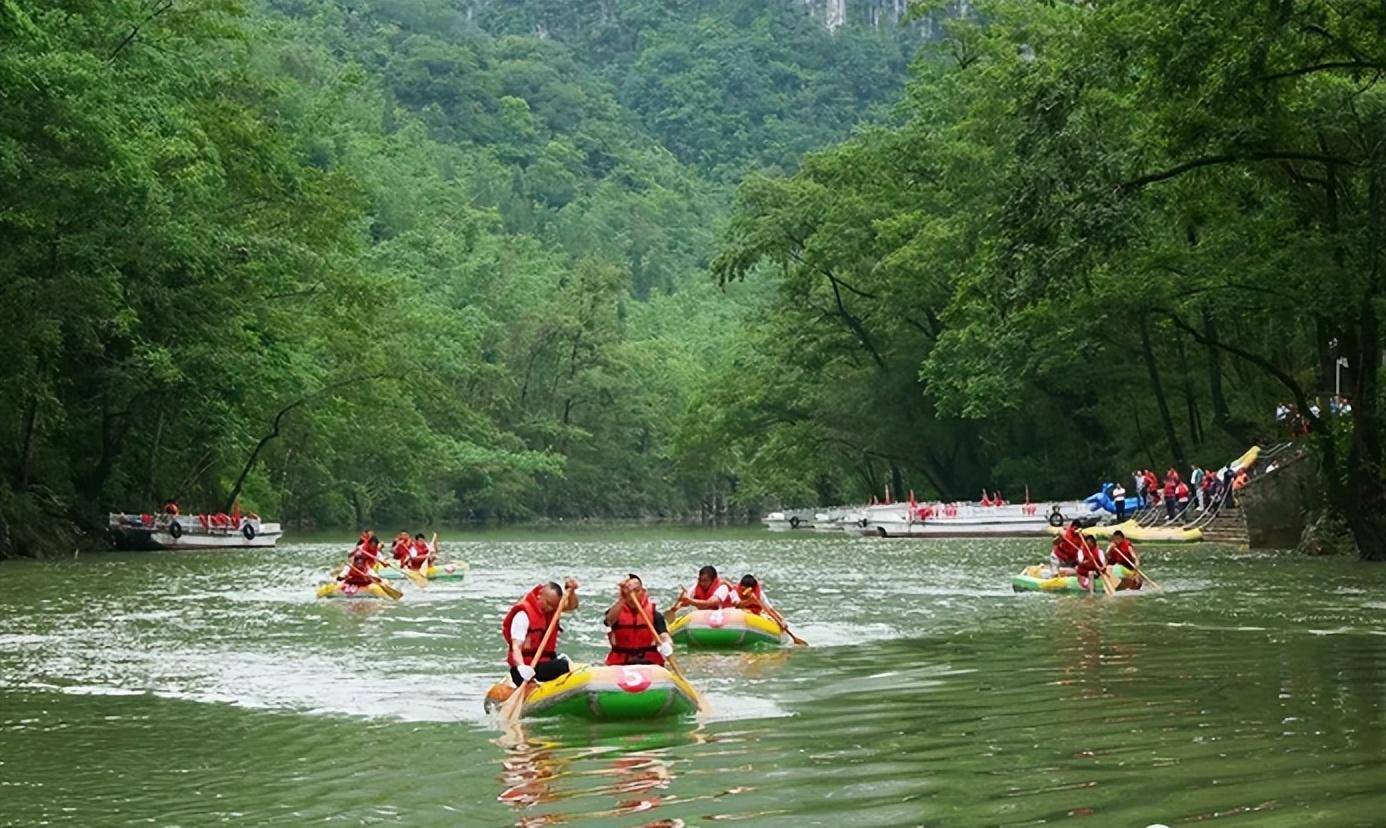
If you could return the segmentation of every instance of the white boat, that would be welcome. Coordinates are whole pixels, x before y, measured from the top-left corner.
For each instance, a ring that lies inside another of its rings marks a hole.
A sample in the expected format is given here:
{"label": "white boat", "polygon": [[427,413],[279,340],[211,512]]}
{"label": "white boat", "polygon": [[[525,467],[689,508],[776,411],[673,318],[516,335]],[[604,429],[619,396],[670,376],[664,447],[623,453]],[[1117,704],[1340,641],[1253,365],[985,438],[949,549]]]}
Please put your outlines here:
{"label": "white boat", "polygon": [[762,518],[762,522],[772,531],[788,531],[798,529],[810,529],[815,526],[814,513],[810,510],[783,510],[769,513]]}
{"label": "white boat", "polygon": [[261,521],[258,516],[242,516],[235,524],[224,516],[198,515],[138,514],[111,513],[108,517],[108,529],[113,545],[122,549],[144,550],[173,549],[250,548],[273,547],[282,534],[281,524]]}
{"label": "white boat", "polygon": [[1089,515],[1089,508],[1079,501],[1044,504],[1010,504],[1003,506],[982,506],[978,504],[916,504],[913,514],[908,504],[877,505],[861,510],[851,519],[843,520],[844,531],[865,536],[922,538],[933,537],[1012,537],[1045,536],[1049,526],[1060,525],[1071,519]]}

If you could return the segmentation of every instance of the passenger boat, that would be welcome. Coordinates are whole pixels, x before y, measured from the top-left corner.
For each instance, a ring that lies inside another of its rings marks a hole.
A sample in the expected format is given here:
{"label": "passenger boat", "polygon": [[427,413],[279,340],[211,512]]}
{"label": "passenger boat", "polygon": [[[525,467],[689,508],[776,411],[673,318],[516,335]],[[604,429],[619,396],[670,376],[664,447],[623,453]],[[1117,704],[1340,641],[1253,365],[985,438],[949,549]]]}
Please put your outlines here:
{"label": "passenger boat", "polygon": [[[1026,568],[1012,579],[1013,590],[1017,592],[1036,591],[1041,592],[1075,594],[1087,594],[1088,590],[1080,581],[1076,575],[1050,577],[1050,570],[1042,565],[1033,565]],[[1132,590],[1140,588],[1140,579],[1130,570],[1120,565],[1111,565],[1109,570],[1117,581],[1119,590]],[[1104,594],[1105,590],[1100,578],[1093,575],[1093,594]]]}
{"label": "passenger boat", "polygon": [[315,597],[320,598],[343,599],[381,599],[390,600],[389,596],[381,585],[375,583],[365,586],[359,586],[336,581],[320,583],[315,592]]}
{"label": "passenger boat", "polygon": [[733,608],[708,610],[695,610],[679,617],[668,626],[668,632],[674,642],[691,648],[714,649],[746,649],[761,646],[779,646],[784,642],[785,632],[781,626],[769,617]]}
{"label": "passenger boat", "polygon": [[[458,581],[464,580],[469,566],[464,562],[449,562],[431,565],[419,571],[429,580]],[[390,567],[379,569],[375,574],[382,579],[393,580],[405,579],[405,575],[397,569]]]}
{"label": "passenger boat", "polygon": [[242,516],[236,521],[225,515],[187,515],[110,513],[108,517],[108,533],[115,548],[137,550],[240,548],[273,547],[282,535],[281,524],[262,521],[257,515]]}
{"label": "passenger boat", "polygon": [[1054,526],[1061,525],[1071,519],[1087,513],[1087,507],[1079,501],[1054,503],[1046,506],[1034,503],[991,506],[952,503],[916,504],[912,511],[909,504],[871,505],[842,521],[843,529],[850,533],[874,537],[937,538],[984,537],[1031,537],[1044,535]]}
{"label": "passenger boat", "polygon": [[[565,715],[601,721],[647,719],[690,714],[697,710],[697,693],[686,681],[661,666],[649,665],[618,666],[573,664],[568,674],[548,682],[531,682],[520,712],[524,717]],[[503,679],[489,689],[483,705],[489,713],[501,707],[514,689],[510,679]]]}

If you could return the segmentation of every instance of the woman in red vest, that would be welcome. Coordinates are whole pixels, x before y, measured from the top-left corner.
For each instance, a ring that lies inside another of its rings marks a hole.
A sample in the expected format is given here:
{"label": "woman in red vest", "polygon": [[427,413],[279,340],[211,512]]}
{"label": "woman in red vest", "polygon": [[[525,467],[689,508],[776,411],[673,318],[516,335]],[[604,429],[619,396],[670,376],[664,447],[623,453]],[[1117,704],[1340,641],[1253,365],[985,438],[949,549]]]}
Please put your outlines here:
{"label": "woman in red vest", "polygon": [[737,591],[739,599],[739,607],[747,612],[760,615],[767,614],[766,610],[773,610],[773,605],[765,595],[763,587],[753,575],[747,574],[740,580]]}
{"label": "woman in red vest", "polygon": [[[611,665],[651,664],[663,665],[666,658],[674,652],[664,617],[656,612],[654,603],[644,588],[642,580],[634,573],[618,584],[618,599],[605,611],[604,622],[609,629],[608,637],[611,647],[605,663]],[[644,610],[643,616],[637,606]]]}
{"label": "woman in red vest", "polygon": [[1139,556],[1122,531],[1118,530],[1113,533],[1106,555],[1108,565],[1121,565],[1133,573],[1121,580],[1118,589],[1140,589],[1142,584],[1140,577],[1134,573],[1139,564]]}
{"label": "woman in red vest", "polygon": [[[402,561],[403,566],[420,571],[425,568],[433,554],[433,550],[422,533],[416,534],[412,543],[406,543],[404,557]],[[406,542],[409,540],[406,534]]]}
{"label": "woman in red vest", "polygon": [[[502,622],[502,634],[507,646],[507,662],[512,680],[517,687],[529,680],[550,681],[569,672],[568,659],[557,652],[557,641],[563,627],[558,625],[543,650],[539,649],[554,614],[563,598],[563,593],[556,582],[536,586],[509,609]],[[564,583],[568,593],[564,611],[572,611],[578,607],[577,581],[569,577]],[[537,653],[539,657],[536,666],[530,667]]]}
{"label": "woman in red vest", "polygon": [[702,567],[699,571],[697,582],[691,595],[683,588],[673,607],[689,606],[699,609],[715,609],[735,606],[739,599],[730,586],[720,579],[715,567],[708,565]]}
{"label": "woman in red vest", "polygon": [[392,557],[398,562],[402,564],[409,558],[411,545],[410,542],[410,537],[407,531],[400,531],[394,538],[392,544]]}
{"label": "woman in red vest", "polygon": [[380,579],[372,574],[372,569],[374,558],[367,550],[363,541],[357,544],[349,554],[346,569],[338,579],[345,584],[361,587],[368,586]]}
{"label": "woman in red vest", "polygon": [[1083,545],[1080,522],[1074,519],[1053,542],[1051,551],[1050,566],[1055,576],[1072,573],[1078,565],[1081,552]]}

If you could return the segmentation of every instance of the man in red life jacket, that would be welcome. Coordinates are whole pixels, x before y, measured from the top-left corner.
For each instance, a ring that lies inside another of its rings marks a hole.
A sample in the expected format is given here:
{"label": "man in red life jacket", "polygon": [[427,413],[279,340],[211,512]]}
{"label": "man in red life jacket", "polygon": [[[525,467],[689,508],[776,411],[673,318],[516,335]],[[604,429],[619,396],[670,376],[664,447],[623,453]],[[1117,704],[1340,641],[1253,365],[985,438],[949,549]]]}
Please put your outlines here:
{"label": "man in red life jacket", "polygon": [[1122,531],[1118,530],[1113,533],[1106,555],[1107,565],[1119,565],[1124,567],[1132,573],[1121,579],[1118,589],[1140,589],[1143,581],[1135,571],[1139,566],[1139,556]]}
{"label": "man in red life jacket", "polygon": [[1186,512],[1190,502],[1190,490],[1188,485],[1180,479],[1175,485],[1174,494],[1178,513],[1182,514]]}
{"label": "man in red life jacket", "polygon": [[391,551],[392,557],[398,562],[402,564],[410,557],[411,549],[411,544],[410,537],[407,531],[401,531],[393,538]]}
{"label": "man in red life jacket", "polygon": [[708,564],[700,568],[696,585],[690,596],[686,589],[682,589],[673,607],[690,606],[696,609],[715,609],[735,606],[738,600],[736,593],[724,582],[719,578],[716,568]]}
{"label": "man in red life jacket", "polygon": [[348,555],[347,565],[338,580],[350,585],[361,587],[367,586],[379,580],[372,572],[374,558],[367,550],[364,541],[357,544]]}
{"label": "man in red life jacket", "polygon": [[180,508],[175,498],[170,498],[165,501],[161,508],[162,513],[173,516],[178,516],[180,513]]}
{"label": "man in red life jacket", "polygon": [[[536,586],[509,609],[502,622],[502,634],[507,646],[507,663],[512,681],[517,687],[532,679],[542,682],[552,680],[569,672],[568,659],[557,652],[557,640],[563,628],[559,624],[540,653],[539,649],[554,615],[563,599],[563,592],[555,582]],[[568,593],[564,612],[578,608],[577,581],[569,577],[564,583]],[[536,666],[530,667],[537,653],[539,657]]]}
{"label": "man in red life jacket", "polygon": [[415,570],[423,570],[428,564],[433,554],[433,550],[422,533],[415,535],[414,539],[406,548],[406,556],[402,563],[409,568]]}
{"label": "man in red life jacket", "polygon": [[1078,552],[1078,560],[1076,571],[1080,585],[1084,586],[1090,594],[1094,591],[1094,575],[1104,570],[1107,563],[1095,539],[1087,536],[1081,536],[1081,547]]}
{"label": "man in red life jacket", "polygon": [[739,600],[738,605],[744,611],[759,615],[777,615],[774,609],[774,605],[766,595],[762,584],[752,574],[747,574],[740,580],[737,590]]}
{"label": "man in red life jacket", "polygon": [[381,544],[375,533],[371,530],[364,530],[358,541],[358,546],[362,547],[370,559],[371,566],[374,568],[378,565],[381,548]]}
{"label": "man in red life jacket", "polygon": [[[605,663],[609,665],[625,665],[642,664],[663,665],[666,658],[673,653],[673,644],[667,632],[667,624],[663,615],[656,612],[654,603],[644,588],[642,580],[634,573],[618,583],[618,598],[606,611],[603,621],[609,629],[608,637],[611,647]],[[653,634],[646,622],[647,617],[654,628]],[[644,611],[644,616],[637,607],[637,603]]]}
{"label": "man in red life jacket", "polygon": [[1077,569],[1083,545],[1080,522],[1074,519],[1053,542],[1050,560],[1050,564],[1055,576],[1071,573]]}

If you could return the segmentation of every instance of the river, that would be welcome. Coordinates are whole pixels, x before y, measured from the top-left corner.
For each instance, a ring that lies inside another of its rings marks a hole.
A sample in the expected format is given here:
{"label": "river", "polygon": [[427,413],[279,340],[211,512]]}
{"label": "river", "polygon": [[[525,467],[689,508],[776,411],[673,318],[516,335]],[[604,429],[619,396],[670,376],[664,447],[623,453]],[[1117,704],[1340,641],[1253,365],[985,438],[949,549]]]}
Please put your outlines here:
{"label": "river", "polygon": [[[1087,818],[1086,825],[1382,825],[1386,812],[1386,566],[1199,547],[1149,547],[1146,567],[1168,592],[1091,598],[1011,593],[1008,577],[1043,551],[1041,541],[883,541],[757,531],[643,529],[459,534],[444,550],[472,566],[466,583],[412,587],[398,604],[314,600],[313,586],[344,544],[288,542],[276,550],[192,553],[108,553],[59,562],[5,562],[0,612],[0,824],[118,824],[698,825],[1019,825]],[[682,666],[715,708],[712,718],[632,726],[554,720],[528,724],[525,745],[504,747],[481,707],[482,693],[500,674],[499,620],[506,607],[537,580],[574,575],[585,600],[560,647],[577,660],[598,660],[605,651],[599,616],[621,574],[638,571],[662,604],[706,562],[733,576],[755,572],[810,646],[756,654],[685,654]]]}

